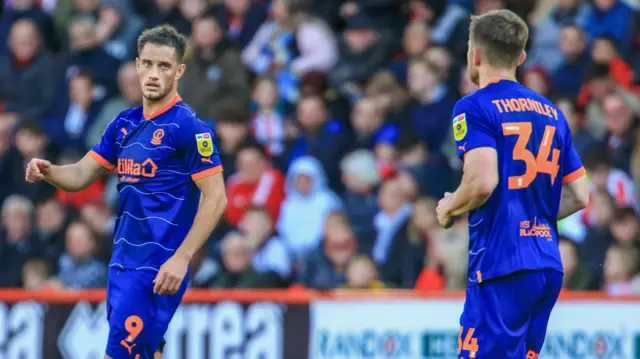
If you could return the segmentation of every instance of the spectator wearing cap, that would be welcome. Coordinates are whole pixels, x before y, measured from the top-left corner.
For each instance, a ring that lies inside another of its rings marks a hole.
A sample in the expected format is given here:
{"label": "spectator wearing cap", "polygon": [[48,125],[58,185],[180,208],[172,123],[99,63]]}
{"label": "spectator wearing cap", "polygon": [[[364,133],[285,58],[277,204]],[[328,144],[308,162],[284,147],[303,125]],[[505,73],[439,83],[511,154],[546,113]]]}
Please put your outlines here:
{"label": "spectator wearing cap", "polygon": [[585,30],[592,39],[600,36],[609,34],[613,36],[622,54],[627,55],[631,45],[633,37],[637,30],[637,22],[635,13],[624,1],[618,0],[594,0],[587,17],[585,25]]}
{"label": "spectator wearing cap", "polygon": [[277,230],[297,260],[305,258],[313,249],[317,248],[322,238],[322,228],[328,214],[342,208],[342,203],[339,197],[329,188],[326,173],[319,160],[311,156],[304,156],[295,160],[287,173],[286,184],[286,197],[282,204],[280,216],[276,226]]}
{"label": "spectator wearing cap", "polygon": [[565,55],[558,46],[561,36],[562,29],[565,25],[574,24],[582,28],[585,24],[590,11],[587,2],[580,0],[560,0],[536,25],[532,31],[531,44],[524,67],[529,68],[535,66],[540,66],[552,74],[561,67],[565,59]]}
{"label": "spectator wearing cap", "polygon": [[263,22],[267,19],[267,12],[264,6],[257,2],[246,0],[224,0],[219,3],[214,5],[213,12],[218,19],[221,29],[228,39],[242,48],[246,47],[254,36]]}
{"label": "spectator wearing cap", "polygon": [[32,225],[33,203],[25,197],[20,195],[11,195],[2,204],[2,213],[0,239],[0,287],[17,287],[21,286],[21,269],[24,262],[36,254],[38,248],[36,245]]}
{"label": "spectator wearing cap", "polygon": [[[11,28],[16,21],[23,19],[28,19],[38,26],[39,32],[43,37],[43,43],[50,51],[54,51],[58,50],[58,42],[56,37],[56,33],[51,16],[42,9],[38,0],[14,0],[8,2],[8,6],[4,10],[0,19],[0,39],[7,39]],[[8,50],[4,41],[0,45],[0,53],[6,55]]]}
{"label": "spectator wearing cap", "polygon": [[330,75],[330,84],[349,100],[354,101],[362,96],[361,86],[365,81],[390,60],[393,43],[389,34],[376,28],[373,21],[364,13],[360,13],[349,18],[339,45],[340,59]]}
{"label": "spectator wearing cap", "polygon": [[590,55],[587,49],[587,39],[586,35],[582,29],[575,25],[567,25],[562,28],[558,46],[564,54],[564,61],[552,75],[552,88],[556,93],[566,95],[577,96],[588,68],[590,61]]}
{"label": "spectator wearing cap", "polygon": [[342,181],[346,189],[343,196],[344,206],[344,210],[354,234],[358,241],[360,251],[364,253],[369,253],[375,240],[376,234],[373,224],[373,220],[375,216],[379,211],[377,203],[377,190],[381,180],[377,169],[375,156],[371,151],[360,149],[349,154],[341,161]]}
{"label": "spectator wearing cap", "polygon": [[5,56],[0,56],[0,98],[4,106],[4,111],[17,114],[21,121],[41,121],[48,108],[52,103],[54,94],[53,61],[42,44],[41,37],[38,27],[32,20],[22,19],[15,22],[12,26],[8,37],[9,53]]}
{"label": "spectator wearing cap", "polygon": [[410,92],[414,102],[409,108],[409,112],[406,125],[412,129],[427,145],[429,149],[435,152],[439,151],[448,135],[451,127],[450,122],[451,113],[456,102],[455,98],[451,92],[443,82],[441,76],[432,64],[424,60],[417,59],[411,61],[409,65],[409,74],[408,83]]}
{"label": "spectator wearing cap", "polygon": [[226,222],[232,226],[237,227],[244,216],[247,208],[254,207],[262,207],[266,209],[274,222],[278,219],[282,202],[285,196],[285,181],[283,175],[271,166],[263,148],[255,142],[247,142],[237,149],[236,160],[237,172],[230,177],[227,183],[227,193],[228,203],[224,217]]}
{"label": "spectator wearing cap", "polygon": [[249,94],[249,80],[247,71],[243,67],[238,65],[241,61],[239,52],[233,45],[231,41],[226,39],[217,19],[212,14],[196,19],[193,23],[193,31],[192,36],[195,49],[192,58],[186,61],[187,70],[180,81],[180,93],[184,100],[195,110],[199,117],[208,120],[214,119],[223,104],[231,99],[248,102]]}
{"label": "spectator wearing cap", "polygon": [[342,185],[340,181],[340,174],[339,163],[341,158],[352,148],[351,137],[342,123],[330,117],[323,100],[317,96],[311,96],[302,99],[296,106],[296,116],[298,128],[297,133],[287,141],[285,153],[282,158],[285,162],[283,167],[287,168],[297,158],[306,155],[310,155],[320,160],[328,178],[329,187],[337,193],[342,193]]}

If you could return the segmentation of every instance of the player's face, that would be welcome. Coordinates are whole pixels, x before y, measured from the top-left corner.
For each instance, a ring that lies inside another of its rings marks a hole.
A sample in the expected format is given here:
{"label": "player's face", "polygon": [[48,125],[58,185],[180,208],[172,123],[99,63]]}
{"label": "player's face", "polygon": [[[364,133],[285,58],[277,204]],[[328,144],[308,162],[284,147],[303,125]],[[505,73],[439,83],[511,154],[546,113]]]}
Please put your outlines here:
{"label": "player's face", "polygon": [[472,44],[470,40],[468,44],[467,63],[467,72],[471,81],[477,86],[479,86],[479,73],[477,65],[477,60],[475,54],[475,49]]}
{"label": "player's face", "polygon": [[184,72],[185,68],[185,64],[178,64],[176,51],[173,47],[148,43],[141,50],[139,56],[136,60],[136,65],[142,91],[144,98],[151,101],[159,101],[166,97],[176,86],[177,82]]}

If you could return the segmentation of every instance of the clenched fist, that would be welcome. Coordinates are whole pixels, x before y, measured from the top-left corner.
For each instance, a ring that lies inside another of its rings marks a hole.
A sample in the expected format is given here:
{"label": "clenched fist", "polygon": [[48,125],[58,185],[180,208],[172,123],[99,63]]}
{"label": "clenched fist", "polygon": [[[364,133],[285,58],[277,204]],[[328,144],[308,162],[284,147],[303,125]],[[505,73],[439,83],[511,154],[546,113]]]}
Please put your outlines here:
{"label": "clenched fist", "polygon": [[41,159],[32,159],[28,164],[26,170],[26,176],[25,178],[27,182],[32,183],[39,181],[44,180],[49,173],[51,169],[51,164],[49,161]]}

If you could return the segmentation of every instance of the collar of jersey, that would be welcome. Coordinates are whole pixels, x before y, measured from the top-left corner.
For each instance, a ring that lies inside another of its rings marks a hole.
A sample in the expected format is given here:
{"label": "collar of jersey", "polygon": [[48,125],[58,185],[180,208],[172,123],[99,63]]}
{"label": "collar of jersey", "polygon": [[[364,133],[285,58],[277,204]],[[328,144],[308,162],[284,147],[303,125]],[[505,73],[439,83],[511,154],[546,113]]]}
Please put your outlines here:
{"label": "collar of jersey", "polygon": [[180,95],[176,95],[173,100],[160,109],[154,112],[149,115],[145,115],[143,109],[143,116],[145,120],[151,120],[161,115],[166,112],[170,109],[178,102],[182,101],[182,99]]}

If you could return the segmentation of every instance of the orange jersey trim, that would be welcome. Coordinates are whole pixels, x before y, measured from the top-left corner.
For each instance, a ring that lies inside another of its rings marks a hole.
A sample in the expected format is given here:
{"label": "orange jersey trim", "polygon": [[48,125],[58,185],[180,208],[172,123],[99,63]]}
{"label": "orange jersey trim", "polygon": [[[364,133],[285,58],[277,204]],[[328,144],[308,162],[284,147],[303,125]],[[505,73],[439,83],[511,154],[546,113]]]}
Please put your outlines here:
{"label": "orange jersey trim", "polygon": [[222,165],[219,165],[212,168],[209,168],[199,172],[191,174],[192,181],[196,181],[213,175],[219,173],[223,171]]}
{"label": "orange jersey trim", "polygon": [[115,165],[112,164],[99,154],[96,152],[92,150],[88,151],[88,155],[96,161],[96,162],[109,171],[113,171],[115,169]]}
{"label": "orange jersey trim", "polygon": [[482,283],[483,281],[482,275],[481,271],[477,271],[476,273],[477,277],[477,283]]}
{"label": "orange jersey trim", "polygon": [[172,101],[160,109],[148,115],[147,115],[143,113],[143,117],[147,120],[150,120],[161,115],[166,112],[174,106],[177,102],[182,101],[182,99],[180,95],[176,95]]}
{"label": "orange jersey trim", "polygon": [[578,169],[567,175],[563,177],[563,184],[567,184],[574,181],[583,176],[587,173],[584,167],[582,167]]}

